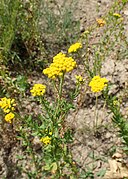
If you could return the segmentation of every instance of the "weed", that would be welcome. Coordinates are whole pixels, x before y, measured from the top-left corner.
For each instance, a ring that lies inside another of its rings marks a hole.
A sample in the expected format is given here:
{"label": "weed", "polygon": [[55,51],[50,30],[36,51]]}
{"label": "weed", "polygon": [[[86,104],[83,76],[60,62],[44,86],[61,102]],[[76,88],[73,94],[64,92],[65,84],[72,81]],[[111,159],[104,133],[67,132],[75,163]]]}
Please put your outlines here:
{"label": "weed", "polygon": [[54,0],[50,3],[49,1],[42,1],[42,12],[43,20],[42,25],[43,23],[43,29],[44,33],[48,35],[49,33],[49,37],[52,36],[52,37],[56,43],[60,44],[58,45],[72,43],[72,39],[76,39],[77,37],[77,33],[79,29],[79,21],[76,21],[74,18],[75,9],[77,1],[73,0],[69,3],[67,0],[60,3],[55,0]]}
{"label": "weed", "polygon": [[[17,0],[7,1],[2,0],[0,3],[0,14],[1,18],[0,21],[1,25],[0,30],[0,49],[1,63],[8,64],[8,63],[14,65],[18,64],[18,66],[22,66],[28,64],[33,68],[39,65],[43,66],[44,61],[42,58],[46,55],[46,51],[44,47],[45,41],[45,35],[48,39],[48,34],[52,34],[52,40],[54,37],[54,43],[57,38],[57,43],[62,44],[71,42],[72,37],[70,36],[76,37],[75,31],[78,31],[77,24],[74,24],[73,12],[74,10],[74,1],[69,5],[65,0],[61,6],[54,0],[51,4],[49,1],[33,1],[35,0],[25,2]],[[53,11],[52,3],[55,7],[55,10]],[[43,29],[43,34],[42,32]]]}
{"label": "weed", "polygon": [[[84,42],[85,44],[85,51],[83,55],[84,55],[85,59],[85,69],[91,78],[97,75],[101,75],[101,68],[103,63],[106,58],[110,56],[114,51],[116,55],[115,58],[118,60],[122,60],[127,57],[127,49],[126,51],[127,45],[127,39],[125,35],[123,17],[120,13],[121,9],[123,9],[125,4],[115,1],[115,2],[110,10],[107,15],[98,21],[96,20],[98,24],[98,26],[94,25],[92,26],[82,34],[80,40]],[[101,34],[100,36],[96,38],[98,40],[95,42],[90,44],[92,35],[93,36],[97,36],[97,30],[101,31],[99,30],[102,29]],[[103,25],[99,25],[100,22]],[[116,15],[115,17],[115,13],[116,11]],[[104,23],[101,22],[103,21]]]}
{"label": "weed", "polygon": [[106,89],[103,94],[108,106],[111,111],[113,115],[112,120],[116,125],[119,129],[119,134],[121,138],[123,138],[124,141],[126,146],[128,147],[128,123],[127,121],[123,116],[120,110],[120,104],[119,100],[114,97],[113,97],[110,95],[108,95],[108,91],[110,90]]}

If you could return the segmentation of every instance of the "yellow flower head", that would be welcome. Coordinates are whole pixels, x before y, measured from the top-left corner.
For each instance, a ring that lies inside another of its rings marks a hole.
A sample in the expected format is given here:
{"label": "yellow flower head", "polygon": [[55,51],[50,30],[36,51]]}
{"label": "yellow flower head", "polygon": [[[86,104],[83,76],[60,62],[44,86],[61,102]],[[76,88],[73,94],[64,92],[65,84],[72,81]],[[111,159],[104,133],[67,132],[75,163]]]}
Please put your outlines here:
{"label": "yellow flower head", "polygon": [[57,54],[54,58],[53,56],[53,63],[51,63],[51,65],[47,68],[43,70],[43,73],[48,76],[48,78],[54,79],[58,76],[62,76],[65,72],[68,72],[72,70],[76,67],[76,63],[72,57],[66,57],[66,55],[62,53]]}
{"label": "yellow flower head", "polygon": [[83,32],[85,33],[83,34],[89,34],[89,31],[87,30]]}
{"label": "yellow flower head", "polygon": [[117,18],[121,18],[121,15],[117,13],[114,13],[113,16]]}
{"label": "yellow flower head", "polygon": [[2,108],[5,113],[9,113],[9,112],[14,110],[15,105],[16,107],[15,100],[16,99],[12,99],[4,97],[5,98],[1,98],[0,101],[0,108]]}
{"label": "yellow flower head", "polygon": [[103,90],[105,86],[107,86],[106,82],[107,84],[108,82],[109,81],[105,78],[101,78],[100,76],[94,76],[89,84],[90,88],[91,86],[91,91],[96,93],[102,91]]}
{"label": "yellow flower head", "polygon": [[61,52],[59,53],[55,56],[53,58],[53,62],[55,62],[55,61],[63,58],[66,57],[66,54],[64,54]]}
{"label": "yellow flower head", "polygon": [[49,132],[49,135],[52,135],[52,132]]}
{"label": "yellow flower head", "polygon": [[120,102],[118,100],[114,100],[113,103],[114,106],[119,106],[120,104]]}
{"label": "yellow flower head", "polygon": [[80,75],[75,75],[75,76],[77,83],[81,83],[84,82],[83,77]]}
{"label": "yellow flower head", "polygon": [[44,94],[46,90],[46,86],[41,84],[35,84],[31,90],[29,91],[31,92],[33,96],[40,96],[44,95]]}
{"label": "yellow flower head", "polygon": [[5,117],[6,122],[7,122],[11,123],[12,121],[11,120],[15,117],[14,113],[11,112],[5,115]]}
{"label": "yellow flower head", "polygon": [[96,21],[100,27],[104,26],[106,23],[106,21],[101,18],[97,19],[96,20]]}
{"label": "yellow flower head", "polygon": [[42,142],[46,145],[50,144],[51,142],[51,138],[47,136],[45,137],[43,137],[39,140]]}
{"label": "yellow flower head", "polygon": [[82,44],[78,42],[76,43],[71,45],[68,50],[68,53],[76,52],[78,49],[82,48]]}

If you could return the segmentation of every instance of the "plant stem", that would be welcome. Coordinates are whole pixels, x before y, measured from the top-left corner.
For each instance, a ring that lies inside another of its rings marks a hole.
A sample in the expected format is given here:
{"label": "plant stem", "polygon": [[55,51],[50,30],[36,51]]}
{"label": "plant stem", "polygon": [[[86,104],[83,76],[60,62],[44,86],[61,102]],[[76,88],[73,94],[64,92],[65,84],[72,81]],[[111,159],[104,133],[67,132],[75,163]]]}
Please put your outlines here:
{"label": "plant stem", "polygon": [[64,72],[61,78],[60,78],[59,91],[59,99],[61,99],[62,95],[62,90],[64,79],[64,74],[65,74]]}
{"label": "plant stem", "polygon": [[59,96],[56,101],[56,107],[55,111],[54,118],[57,119],[57,114],[59,110],[61,97],[62,97],[62,90],[64,79],[64,72],[61,78],[60,76],[60,80],[58,94]]}
{"label": "plant stem", "polygon": [[54,80],[52,80],[53,85],[56,92],[59,93],[59,91]]}
{"label": "plant stem", "polygon": [[52,118],[49,107],[48,107],[44,98],[42,98],[44,99],[40,98],[40,103],[43,104],[44,107],[50,119],[52,119]]}

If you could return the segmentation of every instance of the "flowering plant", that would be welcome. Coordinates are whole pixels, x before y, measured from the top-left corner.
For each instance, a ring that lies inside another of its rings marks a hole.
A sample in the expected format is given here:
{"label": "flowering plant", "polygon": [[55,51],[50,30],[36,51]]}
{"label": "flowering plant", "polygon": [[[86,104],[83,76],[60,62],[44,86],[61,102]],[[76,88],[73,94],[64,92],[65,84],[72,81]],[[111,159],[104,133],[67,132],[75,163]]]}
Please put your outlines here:
{"label": "flowering plant", "polygon": [[0,107],[6,115],[5,116],[5,121],[11,123],[12,123],[12,119],[16,116],[15,115],[13,112],[15,109],[16,103],[15,105],[15,100],[14,99],[3,97],[5,98],[1,98],[0,103]]}
{"label": "flowering plant", "polygon": [[68,53],[76,52],[78,49],[82,48],[82,44],[78,42],[76,43],[71,45],[68,50]]}
{"label": "flowering plant", "polygon": [[92,92],[96,93],[102,91],[104,88],[105,87],[107,86],[108,80],[106,78],[102,78],[99,76],[94,76],[89,84],[89,85],[91,88]]}
{"label": "flowering plant", "polygon": [[76,67],[76,63],[72,57],[66,57],[66,55],[60,52],[60,53],[56,55],[53,59],[53,63],[47,68],[43,70],[43,73],[48,76],[48,78],[54,79],[59,76],[63,76],[64,73],[71,71]]}

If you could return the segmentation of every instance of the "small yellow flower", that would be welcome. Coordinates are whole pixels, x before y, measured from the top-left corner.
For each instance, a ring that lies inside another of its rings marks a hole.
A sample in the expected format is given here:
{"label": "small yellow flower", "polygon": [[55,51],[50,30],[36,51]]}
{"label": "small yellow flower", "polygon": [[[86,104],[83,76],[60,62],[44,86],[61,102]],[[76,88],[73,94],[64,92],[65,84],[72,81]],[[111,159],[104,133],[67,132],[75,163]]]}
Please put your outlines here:
{"label": "small yellow flower", "polygon": [[113,103],[114,106],[119,106],[120,104],[118,100],[114,100]]}
{"label": "small yellow flower", "polygon": [[101,18],[97,19],[96,20],[96,21],[100,27],[104,26],[106,23],[106,21]]}
{"label": "small yellow flower", "polygon": [[66,57],[66,54],[65,54],[61,52],[59,53],[55,56],[53,58],[53,62],[55,62],[55,61],[63,58]]}
{"label": "small yellow flower", "polygon": [[50,78],[54,80],[56,77],[61,76],[65,73],[71,71],[76,67],[76,63],[74,59],[71,57],[66,57],[66,55],[60,52],[61,53],[57,54],[54,58],[53,56],[53,63],[51,63],[51,65],[47,68],[43,70],[43,73],[49,77],[47,78]]}
{"label": "small yellow flower", "polygon": [[82,76],[80,75],[75,75],[76,80],[78,83],[82,83],[84,81]]}
{"label": "small yellow flower", "polygon": [[71,45],[68,50],[68,53],[76,52],[78,49],[82,48],[82,44],[78,42],[76,43]]}
{"label": "small yellow flower", "polygon": [[49,135],[52,135],[52,132],[49,132]]}
{"label": "small yellow flower", "polygon": [[121,18],[121,15],[117,13],[114,13],[113,16],[119,18]]}
{"label": "small yellow flower", "polygon": [[29,91],[31,92],[33,96],[40,96],[44,95],[44,94],[46,90],[46,86],[41,84],[35,84],[31,90]]}
{"label": "small yellow flower", "polygon": [[14,107],[16,106],[15,101],[15,99],[12,99],[4,97],[5,98],[1,98],[0,103],[0,107],[3,109],[4,113],[9,113],[10,111],[14,111]]}
{"label": "small yellow flower", "polygon": [[10,112],[11,113],[6,114],[5,118],[6,122],[7,122],[11,123],[12,121],[11,120],[15,117],[14,113]]}
{"label": "small yellow flower", "polygon": [[47,136],[45,137],[43,137],[39,140],[42,142],[46,145],[50,144],[51,142],[51,138]]}
{"label": "small yellow flower", "polygon": [[102,91],[103,90],[105,86],[107,86],[106,82],[107,84],[108,82],[109,81],[105,78],[101,78],[100,76],[94,76],[89,84],[90,88],[91,86],[91,91],[96,93]]}

